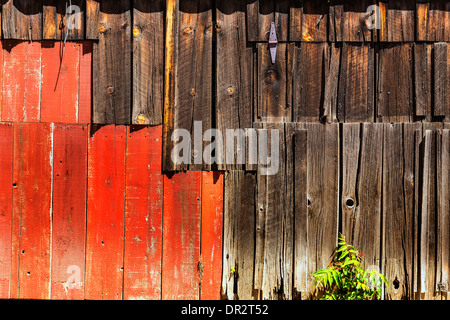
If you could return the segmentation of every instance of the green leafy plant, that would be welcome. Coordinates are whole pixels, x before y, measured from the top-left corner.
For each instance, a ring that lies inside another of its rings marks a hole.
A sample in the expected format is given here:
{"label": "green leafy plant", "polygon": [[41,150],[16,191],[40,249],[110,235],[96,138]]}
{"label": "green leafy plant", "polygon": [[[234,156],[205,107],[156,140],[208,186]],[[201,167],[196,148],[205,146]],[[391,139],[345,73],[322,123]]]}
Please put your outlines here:
{"label": "green leafy plant", "polygon": [[320,298],[324,300],[379,300],[381,297],[381,289],[384,282],[389,289],[389,285],[384,275],[375,270],[365,270],[362,266],[363,254],[357,251],[353,246],[346,243],[344,235],[340,234],[338,244],[338,248],[328,268],[319,270],[314,273],[316,287],[319,291]]}

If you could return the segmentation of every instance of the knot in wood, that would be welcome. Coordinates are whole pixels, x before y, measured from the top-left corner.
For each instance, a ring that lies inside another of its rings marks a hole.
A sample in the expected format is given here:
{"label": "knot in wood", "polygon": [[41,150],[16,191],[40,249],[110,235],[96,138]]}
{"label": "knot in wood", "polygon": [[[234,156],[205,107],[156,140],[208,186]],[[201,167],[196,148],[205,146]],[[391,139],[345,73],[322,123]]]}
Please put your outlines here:
{"label": "knot in wood", "polygon": [[146,118],[143,114],[142,114],[138,115],[138,116],[136,120],[136,123],[141,125],[146,123],[147,119]]}
{"label": "knot in wood", "polygon": [[140,28],[136,27],[134,27],[133,30],[133,36],[135,37],[139,37],[141,33],[141,32]]}
{"label": "knot in wood", "polygon": [[278,77],[277,72],[276,70],[272,69],[268,69],[264,74],[264,81],[267,85],[271,85],[275,83]]}
{"label": "knot in wood", "polygon": [[191,27],[187,27],[182,31],[186,34],[188,34],[192,32],[192,28]]}

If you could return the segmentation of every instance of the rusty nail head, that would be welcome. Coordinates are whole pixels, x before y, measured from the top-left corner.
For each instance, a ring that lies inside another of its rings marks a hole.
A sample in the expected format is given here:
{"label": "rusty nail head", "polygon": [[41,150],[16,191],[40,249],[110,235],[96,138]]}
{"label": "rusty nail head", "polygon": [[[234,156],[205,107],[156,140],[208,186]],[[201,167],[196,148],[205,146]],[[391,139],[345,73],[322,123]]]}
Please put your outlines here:
{"label": "rusty nail head", "polygon": [[229,86],[227,89],[227,91],[229,95],[233,95],[234,94],[234,90],[232,86]]}
{"label": "rusty nail head", "polygon": [[190,95],[192,96],[196,95],[194,94],[196,93],[194,88],[193,87],[190,91]]}
{"label": "rusty nail head", "polygon": [[133,33],[134,37],[138,37],[141,33],[140,29],[138,27],[134,27],[133,29]]}
{"label": "rusty nail head", "polygon": [[113,86],[109,86],[107,89],[107,91],[109,94],[113,94],[114,92],[114,87]]}

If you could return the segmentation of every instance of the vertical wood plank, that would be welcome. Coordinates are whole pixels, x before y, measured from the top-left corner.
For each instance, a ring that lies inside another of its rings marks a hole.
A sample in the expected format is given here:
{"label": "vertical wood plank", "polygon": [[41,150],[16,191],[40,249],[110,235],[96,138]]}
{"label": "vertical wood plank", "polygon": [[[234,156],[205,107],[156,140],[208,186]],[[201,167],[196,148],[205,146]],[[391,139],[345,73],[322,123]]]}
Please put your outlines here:
{"label": "vertical wood plank", "polygon": [[171,159],[171,155],[174,145],[171,137],[173,133],[175,122],[175,108],[176,66],[176,54],[178,50],[178,37],[179,19],[178,15],[179,7],[179,0],[166,0],[165,43],[165,64],[164,79],[165,83],[164,88],[163,140],[163,171],[171,171],[176,169],[176,164]]}
{"label": "vertical wood plank", "polygon": [[326,77],[324,91],[324,98],[323,115],[327,123],[332,123],[337,121],[337,111],[338,89],[341,59],[342,46],[332,43],[330,49],[330,54],[329,63],[326,70]]}
{"label": "vertical wood plank", "polygon": [[[384,124],[383,175],[382,206],[383,210],[382,219],[383,228],[382,233],[383,241],[382,254],[383,258],[382,265],[382,270],[390,282],[390,289],[386,294],[388,299],[398,300],[410,297],[412,293],[412,264],[413,256],[412,252],[413,244],[412,235],[413,237],[412,221],[414,214],[414,147],[415,143],[414,132],[421,124]],[[401,162],[397,161],[399,158],[405,159]]]}
{"label": "vertical wood plank", "polygon": [[158,125],[162,124],[163,96],[164,44],[164,1],[160,0],[156,1],[133,1],[133,101],[132,122],[135,124],[145,124]]}
{"label": "vertical wood plank", "polygon": [[289,15],[290,11],[290,1],[285,0],[274,2],[270,0],[256,0],[247,2],[247,27],[248,25],[247,33],[248,41],[263,42],[268,41],[271,24],[274,21],[278,40],[281,41],[288,41],[289,37],[289,30],[290,28],[289,23],[290,19]]}
{"label": "vertical wood plank", "polygon": [[[304,0],[303,5],[301,12],[302,15],[301,22],[302,29],[301,34],[301,40],[307,42],[326,42],[328,38],[327,30],[328,26],[328,4],[322,1]],[[299,39],[295,39],[298,41]]]}
{"label": "vertical wood plank", "polygon": [[[295,47],[293,61],[294,59],[292,82],[292,89],[293,121],[310,122],[320,122],[321,119],[325,112],[323,108],[324,104],[325,84],[326,79],[325,74],[329,54],[328,45],[325,43],[301,43],[299,47]],[[327,107],[329,102],[327,101]]]}
{"label": "vertical wood plank", "polygon": [[[200,298],[203,300],[219,300],[221,291],[222,259],[222,240],[223,218],[223,174],[219,172],[202,172],[202,201],[201,224],[201,271]],[[247,228],[244,232],[248,232]],[[249,279],[253,279],[250,275]]]}
{"label": "vertical wood plank", "polygon": [[146,299],[161,299],[161,278],[162,236],[163,184],[164,180],[161,170],[162,127],[137,127],[127,127],[126,168],[125,240],[124,247],[124,300]]}
{"label": "vertical wood plank", "polygon": [[445,116],[450,115],[450,107],[447,103],[447,95],[450,94],[447,90],[450,75],[447,74],[447,43],[435,43],[434,46],[434,89],[433,95],[434,99],[434,103],[433,116]]}
{"label": "vertical wood plank", "polygon": [[222,288],[221,290],[222,298],[229,299],[250,300],[257,299],[257,292],[254,288],[253,282],[254,268],[259,261],[255,261],[255,252],[254,237],[258,230],[255,224],[256,177],[255,173],[247,172],[239,170],[225,172],[224,185],[223,244]]}
{"label": "vertical wood plank", "polygon": [[[412,119],[413,86],[412,45],[409,43],[401,44],[388,44],[383,46],[380,50],[377,63],[377,113],[378,121],[383,122],[408,122]],[[396,73],[391,71],[396,69]]]}
{"label": "vertical wood plank", "polygon": [[51,219],[52,211],[51,207],[52,199],[52,142],[53,128],[52,124],[36,123],[21,123],[14,126],[14,160],[13,187],[13,212],[12,259],[11,298],[30,299],[49,299],[51,282]]}
{"label": "vertical wood plank", "polygon": [[[176,64],[175,118],[174,129],[187,129],[194,138],[195,126],[194,121],[201,121],[201,130],[199,130],[202,134],[211,127],[212,123],[212,29],[212,2],[208,1],[199,2],[191,0],[180,1],[178,40],[178,50],[176,58]],[[202,149],[203,142],[198,143],[193,137],[191,141],[192,147],[191,164],[178,165],[177,169],[201,170],[203,167],[203,154]]]}
{"label": "vertical wood plank", "polygon": [[[216,55],[217,59],[216,82],[216,100],[215,113],[217,128],[225,135],[227,129],[243,129],[252,127],[253,107],[252,92],[253,94],[253,60],[253,48],[246,42],[245,3],[237,0],[231,1],[217,1],[217,25],[216,29],[217,39],[217,50]],[[243,169],[242,165],[234,164],[236,165],[218,165],[219,169]],[[236,164],[238,156],[234,155]]]}
{"label": "vertical wood plank", "polygon": [[[310,275],[317,270],[324,268],[329,264],[332,254],[335,249],[337,244],[338,220],[338,206],[339,156],[339,128],[337,124],[301,124],[301,127],[308,130],[307,156],[308,194],[308,271]],[[309,289],[305,295],[302,294],[302,299],[307,299],[311,297],[314,291],[314,281],[313,276],[309,275],[307,287]]]}
{"label": "vertical wood plank", "polygon": [[10,298],[11,267],[12,255],[12,245],[11,241],[12,237],[12,225],[13,203],[13,147],[14,139],[13,124],[0,124],[0,180],[2,183],[0,186],[0,299],[6,299]]}
{"label": "vertical wood plank", "polygon": [[39,122],[40,118],[40,110],[41,70],[41,42],[35,42],[5,41],[3,48],[3,82],[2,105],[2,121],[35,122]]}
{"label": "vertical wood plank", "polygon": [[78,43],[46,42],[42,44],[42,79],[41,102],[41,122],[71,123],[78,123],[79,94],[80,92],[79,86],[80,66],[80,46]]}
{"label": "vertical wood plank", "polygon": [[90,129],[90,137],[88,143],[88,190],[86,236],[86,265],[85,288],[85,299],[92,300],[121,300],[123,288],[123,272],[124,224],[125,192],[125,170],[126,128],[122,126],[98,126],[92,125]]}
{"label": "vertical wood plank", "polygon": [[414,43],[414,71],[415,79],[414,77],[415,93],[415,116],[423,116],[427,117],[427,120],[431,120],[432,88],[431,89],[432,81],[432,57],[431,55],[433,46],[425,43]]}
{"label": "vertical wood plank", "polygon": [[378,4],[383,7],[385,14],[381,14],[381,24],[385,27],[382,28],[383,32],[379,33],[378,41],[399,42],[409,42],[414,41],[415,35],[415,14],[416,6],[414,2],[405,0],[383,0]]}
{"label": "vertical wood plank", "polygon": [[47,40],[84,40],[85,30],[85,9],[86,1],[80,0],[72,0],[71,3],[72,7],[69,6],[69,2],[53,0],[43,0],[42,17],[43,24],[42,29],[42,39]]}
{"label": "vertical wood plank", "polygon": [[88,126],[57,124],[54,129],[53,176],[52,228],[51,299],[83,300],[84,296],[85,250],[86,224],[87,178],[87,152]]}
{"label": "vertical wood plank", "polygon": [[450,200],[449,188],[450,174],[449,158],[450,152],[450,130],[446,129],[438,133],[437,166],[437,176],[438,178],[437,193],[438,204],[437,209],[437,257],[436,280],[436,291],[441,291],[443,295],[448,295],[450,283],[449,282],[449,272],[450,254],[449,250],[450,242],[450,236],[449,232],[450,228],[449,208]]}
{"label": "vertical wood plank", "polygon": [[3,2],[2,7],[2,33],[4,39],[37,40],[42,40],[42,0],[28,0],[20,1],[8,0]]}
{"label": "vertical wood plank", "polygon": [[256,85],[256,89],[258,93],[257,105],[255,111],[255,121],[260,122],[285,122],[291,120],[291,104],[289,92],[290,92],[290,62],[293,52],[293,45],[289,44],[278,44],[275,64],[272,64],[268,44],[257,44],[258,64],[258,76]]}
{"label": "vertical wood plank", "polygon": [[[426,272],[426,287],[423,291],[422,299],[429,300],[441,300],[441,294],[437,289],[436,283],[437,257],[437,250],[438,246],[437,241],[438,237],[437,232],[438,228],[437,211],[438,211],[437,184],[438,179],[437,174],[437,145],[436,132],[443,127],[443,123],[423,123],[424,154],[423,165],[423,177],[424,181],[428,180],[428,187],[423,182],[422,191],[422,201],[421,206],[422,214],[426,214],[422,221],[421,230],[426,233],[423,240],[423,245],[427,248],[420,248],[428,252],[428,259],[422,265],[421,276],[425,277],[424,272]],[[425,178],[425,173],[428,176]],[[427,219],[425,223],[425,216]]]}
{"label": "vertical wood plank", "polygon": [[164,176],[164,207],[163,224],[164,228],[163,233],[162,283],[162,300],[195,300],[199,299],[199,275],[200,247],[201,199],[201,172],[182,172]]}
{"label": "vertical wood plank", "polygon": [[293,154],[294,164],[294,206],[294,288],[299,292],[308,292],[308,278],[309,274],[308,265],[308,207],[307,200],[308,196],[307,181],[307,130],[297,130],[294,134],[294,152]]}
{"label": "vertical wood plank", "polygon": [[343,5],[342,26],[341,28],[342,32],[342,41],[351,42],[371,42],[375,37],[376,32],[372,31],[377,29],[369,29],[368,27],[370,22],[374,22],[373,20],[369,22],[369,18],[373,18],[374,11],[367,13],[367,9],[377,1],[372,0],[356,1],[358,0],[352,0],[350,1],[343,1]]}
{"label": "vertical wood plank", "polygon": [[93,46],[92,42],[88,41],[83,41],[80,45],[80,62],[79,89],[78,116],[78,123],[86,124],[91,122],[92,102],[92,58]]}
{"label": "vertical wood plank", "polygon": [[99,41],[94,43],[93,57],[94,61],[93,68],[93,77],[96,81],[93,82],[93,122],[100,124],[129,124],[131,119],[131,95],[132,87],[131,76],[132,72],[131,65],[131,28],[132,24],[131,20],[130,1],[123,1],[119,2],[110,0],[100,2],[99,25]]}
{"label": "vertical wood plank", "polygon": [[99,24],[100,6],[100,2],[96,0],[86,0],[86,22],[85,20],[86,25],[85,30],[86,28],[86,39],[89,40],[97,40],[99,37]]}
{"label": "vertical wood plank", "polygon": [[340,73],[338,99],[337,116],[339,121],[344,122],[374,122],[374,64],[374,48],[370,45],[356,45],[344,43],[342,51],[341,69]]}

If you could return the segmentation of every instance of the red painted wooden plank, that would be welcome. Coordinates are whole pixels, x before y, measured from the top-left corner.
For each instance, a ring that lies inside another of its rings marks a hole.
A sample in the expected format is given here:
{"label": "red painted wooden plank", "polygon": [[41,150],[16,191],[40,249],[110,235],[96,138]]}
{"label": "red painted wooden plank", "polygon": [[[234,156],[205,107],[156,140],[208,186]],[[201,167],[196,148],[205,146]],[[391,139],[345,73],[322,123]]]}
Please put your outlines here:
{"label": "red painted wooden plank", "polygon": [[73,300],[83,299],[84,295],[85,249],[86,205],[87,171],[87,148],[88,130],[87,126],[57,124],[54,129],[53,178],[52,237],[52,252],[51,299],[66,299]]}
{"label": "red painted wooden plank", "polygon": [[202,177],[202,197],[201,248],[202,271],[200,296],[202,300],[220,300],[220,295],[222,272],[222,251],[223,209],[223,174],[220,172],[203,172]]}
{"label": "red painted wooden plank", "polygon": [[126,196],[125,229],[124,284],[124,299],[161,299],[161,265],[162,231],[163,187],[164,178],[161,172],[162,148],[162,126],[155,127],[144,127],[137,129],[133,127],[128,127],[127,138],[126,169]]}
{"label": "red painted wooden plank", "polygon": [[163,252],[162,265],[162,300],[194,300],[199,298],[199,274],[198,267],[200,255],[201,184],[201,172],[182,172],[164,176]]}
{"label": "red painted wooden plank", "polygon": [[40,118],[40,99],[41,77],[41,42],[24,42],[11,40],[9,41],[4,41],[3,48],[3,70],[2,121],[39,122]]}
{"label": "red painted wooden plank", "polygon": [[52,137],[53,129],[51,124],[43,123],[16,123],[14,127],[14,148],[13,187],[13,212],[12,257],[11,298],[38,299],[48,299],[50,295],[51,233],[51,199],[52,177]]}
{"label": "red painted wooden plank", "polygon": [[91,126],[88,144],[88,197],[87,208],[86,255],[85,299],[106,299],[111,300],[122,299],[123,269],[123,258],[125,187],[125,162],[126,126],[109,125],[107,126]]}
{"label": "red painted wooden plank", "polygon": [[63,43],[59,41],[55,42],[43,42],[42,49],[42,81],[41,122],[78,123],[78,102],[80,67],[80,44],[72,42]]}
{"label": "red painted wooden plank", "polygon": [[78,117],[78,123],[90,123],[91,121],[92,82],[92,58],[93,46],[92,42],[86,41],[81,42],[80,57],[80,62],[79,89],[79,94]]}
{"label": "red painted wooden plank", "polygon": [[[3,77],[2,75],[0,78],[0,122],[2,119],[2,113],[3,87]],[[4,67],[3,64],[3,41],[0,41],[0,71],[3,76],[3,74]]]}
{"label": "red painted wooden plank", "polygon": [[0,299],[5,299],[9,298],[11,270],[11,240],[12,196],[12,186],[13,156],[13,124],[0,124],[0,209]]}

